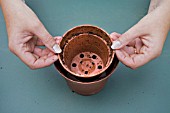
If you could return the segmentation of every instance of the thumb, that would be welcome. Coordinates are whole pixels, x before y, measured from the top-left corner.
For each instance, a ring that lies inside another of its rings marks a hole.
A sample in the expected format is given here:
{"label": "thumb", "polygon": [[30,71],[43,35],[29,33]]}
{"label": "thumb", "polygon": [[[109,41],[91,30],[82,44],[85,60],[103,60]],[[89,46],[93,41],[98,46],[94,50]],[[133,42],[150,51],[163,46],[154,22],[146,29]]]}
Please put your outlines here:
{"label": "thumb", "polygon": [[137,26],[139,25],[136,25],[134,26],[128,30],[128,31],[123,34],[116,40],[112,42],[112,44],[111,48],[114,49],[118,49],[122,48],[128,44],[128,43],[132,41],[136,38],[142,35],[142,33],[140,29],[141,28]]}
{"label": "thumb", "polygon": [[56,43],[55,39],[53,38],[45,28],[43,25],[37,29],[35,29],[34,33],[40,40],[41,38],[41,40],[46,47],[55,53],[61,53],[62,51],[59,45],[57,44]]}

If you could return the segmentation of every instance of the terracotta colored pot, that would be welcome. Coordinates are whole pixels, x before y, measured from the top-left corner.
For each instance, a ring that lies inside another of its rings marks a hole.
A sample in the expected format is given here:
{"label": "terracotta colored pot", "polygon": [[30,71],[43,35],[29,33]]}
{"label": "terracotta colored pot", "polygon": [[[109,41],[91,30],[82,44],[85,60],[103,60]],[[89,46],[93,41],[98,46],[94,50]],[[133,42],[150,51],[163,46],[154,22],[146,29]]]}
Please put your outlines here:
{"label": "terracotta colored pot", "polygon": [[116,68],[118,65],[119,61],[116,56],[115,56],[113,61],[107,70],[101,74],[100,73],[100,77],[95,80],[91,81],[87,81],[85,82],[78,79],[74,76],[70,74],[67,70],[65,70],[59,61],[58,59],[54,64],[56,68],[59,72],[65,79],[68,85],[72,91],[82,95],[85,95],[86,96],[95,94],[102,90],[106,83],[108,79],[116,69]]}
{"label": "terracotta colored pot", "polygon": [[78,26],[67,31],[63,36],[63,38],[60,44],[60,46],[63,51],[60,55],[59,53],[59,60],[61,64],[68,72],[77,77],[81,78],[87,78],[94,77],[104,72],[110,65],[111,64],[114,57],[115,52],[111,49],[111,46],[112,42],[109,36],[109,34],[100,28],[95,26],[87,25],[81,25],[83,26]]}
{"label": "terracotta colored pot", "polygon": [[119,61],[115,55],[115,53],[111,48],[112,41],[111,40],[108,33],[98,27],[90,25],[82,25],[71,29],[64,34],[63,37],[62,41],[60,42],[60,46],[63,51],[59,55],[59,60],[55,62],[56,69],[59,71],[62,76],[66,79],[67,83],[72,90],[80,94],[85,95],[89,95],[94,94],[100,91],[104,86],[109,76],[112,74],[116,67]]}

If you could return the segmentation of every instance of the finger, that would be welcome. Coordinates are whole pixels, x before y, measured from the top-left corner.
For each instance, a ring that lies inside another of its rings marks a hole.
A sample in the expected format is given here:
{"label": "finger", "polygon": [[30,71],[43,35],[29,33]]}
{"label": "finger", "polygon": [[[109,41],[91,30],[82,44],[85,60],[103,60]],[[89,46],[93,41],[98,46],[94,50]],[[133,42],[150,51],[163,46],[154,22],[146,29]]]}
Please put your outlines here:
{"label": "finger", "polygon": [[130,55],[135,54],[137,53],[135,53],[136,49],[136,48],[130,46],[126,46],[122,49]]}
{"label": "finger", "polygon": [[109,35],[119,37],[122,35],[116,32],[114,32]]}
{"label": "finger", "polygon": [[132,58],[127,54],[129,53],[127,53],[123,50],[116,50],[116,54],[120,62],[121,62],[125,65],[133,69],[137,68],[135,67],[135,63]]}
{"label": "finger", "polygon": [[143,44],[141,40],[142,39],[137,38],[135,42],[137,42],[135,44],[136,52],[139,53],[140,53],[141,47],[142,49]]}
{"label": "finger", "polygon": [[33,53],[33,56],[37,59],[41,58],[39,57],[41,56],[37,56],[39,55]]}
{"label": "finger", "polygon": [[112,40],[113,41],[118,39],[121,35],[121,34],[114,32],[110,34],[110,36]]}
{"label": "finger", "polygon": [[36,44],[38,46],[44,46],[44,44],[41,39],[38,38]]}
{"label": "finger", "polygon": [[35,42],[34,46],[35,45],[40,46],[44,46],[43,42],[36,36],[32,36],[32,40],[36,40],[31,42]]}
{"label": "finger", "polygon": [[41,57],[35,61],[33,65],[34,65],[35,68],[39,68],[46,67],[54,63],[58,58],[56,55],[52,55],[54,56],[46,57]]}
{"label": "finger", "polygon": [[49,66],[55,62],[58,58],[56,55],[52,55],[54,56],[46,57],[41,57],[34,62],[32,70],[33,69],[41,68]]}
{"label": "finger", "polygon": [[135,47],[136,42],[136,38],[135,40],[133,40],[126,45],[128,46]]}
{"label": "finger", "polygon": [[152,60],[151,56],[150,56],[146,54],[133,54],[130,58],[133,60],[134,64],[135,65],[128,65],[133,69],[135,69],[141,66],[142,66],[147,63],[151,60]]}
{"label": "finger", "polygon": [[[132,55],[131,54],[141,53],[140,52],[141,47],[142,49],[143,44],[140,38],[136,38],[136,39],[128,43],[127,46],[126,46],[122,49],[125,50],[128,54]],[[136,52],[137,53],[135,53],[135,52]]]}
{"label": "finger", "polygon": [[120,36],[117,40],[113,41],[113,43],[111,47],[113,49],[119,49],[125,46],[130,42],[133,41],[133,40],[141,35],[142,35],[142,31],[138,24],[137,24],[134,26],[126,32]]}
{"label": "finger", "polygon": [[152,60],[152,57],[149,55],[145,53],[139,54],[134,54],[130,55],[125,51],[121,49],[122,50],[116,50],[116,54],[119,60],[125,65],[133,69],[135,69],[145,64],[151,60]]}
{"label": "finger", "polygon": [[[136,38],[136,39],[127,44],[127,46],[123,47],[123,51],[124,49],[128,54],[132,55],[131,54],[141,53],[140,52],[141,47],[142,49],[143,44],[140,38]],[[136,50],[136,53],[135,52]]]}
{"label": "finger", "polygon": [[62,38],[61,36],[58,36],[54,37],[54,38],[57,44],[59,44],[61,42]]}
{"label": "finger", "polygon": [[62,38],[62,36],[55,36],[54,39],[57,40],[61,40]]}
{"label": "finger", "polygon": [[18,55],[21,60],[32,69],[35,69],[45,67],[50,65],[55,62],[58,58],[56,55],[54,55],[47,57],[39,57],[38,55],[30,53],[31,52],[25,52],[23,53]]}
{"label": "finger", "polygon": [[45,46],[55,53],[60,53],[61,51],[60,46],[59,48],[58,43],[57,45],[54,39],[45,28],[42,24],[41,25],[38,29],[34,29],[34,31],[33,31],[36,36],[40,39],[41,39]]}
{"label": "finger", "polygon": [[52,53],[48,48],[43,49],[36,47],[35,46],[33,53],[41,57],[46,55],[50,56],[48,55],[54,55],[53,51]]}

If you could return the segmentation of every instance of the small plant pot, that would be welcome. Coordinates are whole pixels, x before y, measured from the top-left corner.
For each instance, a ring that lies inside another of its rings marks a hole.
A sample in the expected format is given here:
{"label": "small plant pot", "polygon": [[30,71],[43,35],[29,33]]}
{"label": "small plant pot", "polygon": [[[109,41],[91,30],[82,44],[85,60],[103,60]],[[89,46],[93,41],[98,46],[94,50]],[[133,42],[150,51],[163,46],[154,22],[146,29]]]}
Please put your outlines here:
{"label": "small plant pot", "polygon": [[87,96],[95,94],[101,91],[105,85],[108,79],[116,69],[116,68],[118,65],[119,61],[116,56],[115,56],[113,61],[109,67],[109,68],[104,71],[106,72],[101,73],[99,77],[96,79],[91,81],[90,79],[90,81],[86,81],[78,79],[73,75],[71,74],[66,70],[65,70],[59,61],[58,59],[54,64],[59,73],[64,77],[69,87],[72,91],[77,93],[81,95]]}
{"label": "small plant pot", "polygon": [[60,44],[60,46],[63,51],[60,55],[59,53],[59,60],[61,64],[68,72],[77,77],[85,79],[86,77],[87,79],[89,78],[97,76],[104,72],[110,65],[111,64],[114,57],[115,52],[111,49],[111,46],[112,42],[109,36],[109,34],[100,28],[96,27],[97,26],[85,25],[81,25],[83,26],[78,26],[74,28],[73,28],[65,33],[62,40]]}
{"label": "small plant pot", "polygon": [[115,50],[114,52],[111,48],[112,41],[107,32],[98,27],[90,25],[82,25],[73,28],[69,30],[64,34],[61,43],[60,41],[60,46],[63,51],[58,55],[59,59],[60,60],[55,62],[56,69],[60,72],[62,76],[66,79],[67,83],[72,90],[80,94],[85,95],[89,95],[94,94],[100,91],[103,87],[106,82],[108,77],[109,77],[116,67],[118,63],[118,59],[115,55]]}

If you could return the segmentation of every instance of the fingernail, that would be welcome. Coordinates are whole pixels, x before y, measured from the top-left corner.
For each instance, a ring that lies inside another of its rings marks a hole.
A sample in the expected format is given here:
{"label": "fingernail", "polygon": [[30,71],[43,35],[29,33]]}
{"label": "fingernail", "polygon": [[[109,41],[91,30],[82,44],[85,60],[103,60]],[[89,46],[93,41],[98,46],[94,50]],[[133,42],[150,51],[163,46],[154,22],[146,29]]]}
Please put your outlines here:
{"label": "fingernail", "polygon": [[121,46],[121,42],[119,41],[113,41],[112,44],[111,48],[114,49],[116,49],[120,47]]}
{"label": "fingernail", "polygon": [[62,51],[59,45],[57,44],[56,43],[53,47],[53,49],[55,52],[56,53],[61,53]]}

